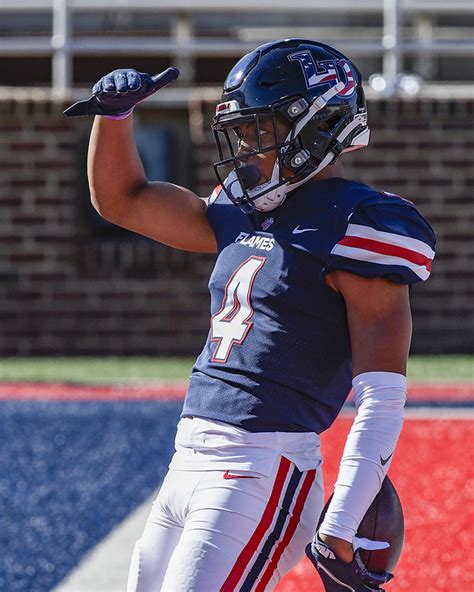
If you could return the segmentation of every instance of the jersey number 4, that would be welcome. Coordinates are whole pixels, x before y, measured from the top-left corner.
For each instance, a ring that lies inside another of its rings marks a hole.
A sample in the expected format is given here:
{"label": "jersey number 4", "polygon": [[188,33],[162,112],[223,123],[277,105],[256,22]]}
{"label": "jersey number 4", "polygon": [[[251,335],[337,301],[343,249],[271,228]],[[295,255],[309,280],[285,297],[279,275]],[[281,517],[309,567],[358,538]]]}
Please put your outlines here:
{"label": "jersey number 4", "polygon": [[223,301],[220,310],[211,317],[211,341],[218,342],[212,358],[213,362],[226,363],[233,345],[242,345],[252,325],[251,319],[254,313],[251,302],[251,295],[254,282],[256,276],[266,262],[266,258],[262,257],[252,256],[241,264],[234,272],[225,286]]}

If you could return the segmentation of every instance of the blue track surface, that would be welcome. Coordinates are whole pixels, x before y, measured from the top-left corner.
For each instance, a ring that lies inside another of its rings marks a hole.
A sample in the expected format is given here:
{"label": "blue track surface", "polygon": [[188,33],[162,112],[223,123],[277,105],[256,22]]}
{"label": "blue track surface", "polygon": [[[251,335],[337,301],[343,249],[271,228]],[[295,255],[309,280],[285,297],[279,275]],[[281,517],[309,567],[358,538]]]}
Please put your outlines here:
{"label": "blue track surface", "polygon": [[95,546],[106,534],[159,486],[172,453],[175,430],[182,405],[182,401],[162,402],[108,402],[66,403],[28,402],[0,403],[0,592],[48,592],[66,576],[88,550]]}

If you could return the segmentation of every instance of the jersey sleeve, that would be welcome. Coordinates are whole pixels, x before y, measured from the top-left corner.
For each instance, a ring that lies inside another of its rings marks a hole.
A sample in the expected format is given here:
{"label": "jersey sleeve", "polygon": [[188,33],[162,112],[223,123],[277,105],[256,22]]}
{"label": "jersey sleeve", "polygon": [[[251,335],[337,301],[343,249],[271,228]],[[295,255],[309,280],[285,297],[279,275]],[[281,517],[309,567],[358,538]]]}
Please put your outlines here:
{"label": "jersey sleeve", "polygon": [[211,194],[207,199],[207,205],[208,209],[212,204],[214,204],[220,194],[222,189],[222,185],[218,184],[213,190]]}
{"label": "jersey sleeve", "polygon": [[219,253],[227,246],[234,241],[241,230],[242,222],[241,218],[244,214],[237,208],[232,203],[227,196],[221,185],[217,185],[207,200],[206,216],[214,232],[217,243]]}
{"label": "jersey sleeve", "polygon": [[433,230],[426,220],[410,202],[398,198],[390,200],[381,200],[360,205],[350,217],[344,233],[333,247],[329,256],[327,272],[334,270],[343,270],[368,278],[381,277],[399,284],[413,284],[428,279],[435,253],[434,249],[436,240]]}

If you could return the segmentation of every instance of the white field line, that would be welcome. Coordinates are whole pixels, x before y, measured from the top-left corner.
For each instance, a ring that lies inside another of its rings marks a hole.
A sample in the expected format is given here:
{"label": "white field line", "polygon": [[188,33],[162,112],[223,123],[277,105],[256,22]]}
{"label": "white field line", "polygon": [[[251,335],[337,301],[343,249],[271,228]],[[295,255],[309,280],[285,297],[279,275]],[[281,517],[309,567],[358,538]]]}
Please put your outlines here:
{"label": "white field line", "polygon": [[447,420],[474,420],[474,407],[445,407],[441,406],[439,407],[419,407],[406,409],[406,419],[424,419]]}
{"label": "white field line", "polygon": [[122,522],[118,525],[98,544],[85,556],[81,562],[52,592],[126,592],[128,570],[135,542],[141,535],[153,501],[156,496],[156,492],[143,503]]}
{"label": "white field line", "polygon": [[[407,420],[412,419],[449,420],[474,420],[474,407],[446,407],[448,406],[425,407],[419,406],[421,407],[409,407],[405,409],[405,417]],[[352,407],[344,407],[341,412],[340,415],[347,418],[355,416],[355,409]]]}

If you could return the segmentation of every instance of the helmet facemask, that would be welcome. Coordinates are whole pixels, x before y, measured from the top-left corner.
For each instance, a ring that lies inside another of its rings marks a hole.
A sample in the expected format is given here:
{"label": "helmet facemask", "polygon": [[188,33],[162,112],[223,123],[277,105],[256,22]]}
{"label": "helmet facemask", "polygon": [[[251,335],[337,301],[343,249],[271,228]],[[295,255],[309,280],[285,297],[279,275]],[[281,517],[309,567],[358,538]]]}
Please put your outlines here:
{"label": "helmet facemask", "polygon": [[[220,159],[214,165],[215,173],[229,198],[246,212],[251,212],[256,208],[261,210],[272,209],[284,201],[278,190],[306,172],[308,161],[308,156],[302,154],[301,140],[288,120],[283,114],[295,100],[294,98],[260,109],[239,108],[231,104],[231,113],[222,114],[223,108],[219,113],[219,106],[212,126]],[[268,155],[275,152],[275,161],[270,179],[262,181],[259,168],[248,163],[257,157]],[[240,150],[242,139],[238,137],[241,124],[251,124],[255,131],[255,146],[249,146],[244,143],[244,151]],[[266,133],[271,132],[273,137],[263,145],[262,140],[262,129],[266,129]]]}
{"label": "helmet facemask", "polygon": [[[231,201],[247,213],[254,210],[269,211],[281,205],[289,192],[303,184],[329,164],[333,164],[344,150],[348,150],[354,139],[366,126],[366,113],[361,113],[359,118],[354,118],[350,111],[333,107],[327,104],[342,88],[338,83],[310,104],[303,96],[294,96],[262,108],[240,108],[236,101],[218,104],[213,127],[220,160],[214,164],[214,169],[221,185]],[[239,154],[236,131],[241,123],[253,123],[256,131],[257,145],[255,149]],[[271,178],[260,184],[260,173],[257,167],[247,164],[249,159],[273,151],[277,152]],[[270,119],[273,124],[275,143],[270,146],[262,147],[260,132],[262,119]],[[289,132],[285,138],[279,137],[277,119],[287,121]]]}

